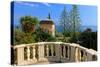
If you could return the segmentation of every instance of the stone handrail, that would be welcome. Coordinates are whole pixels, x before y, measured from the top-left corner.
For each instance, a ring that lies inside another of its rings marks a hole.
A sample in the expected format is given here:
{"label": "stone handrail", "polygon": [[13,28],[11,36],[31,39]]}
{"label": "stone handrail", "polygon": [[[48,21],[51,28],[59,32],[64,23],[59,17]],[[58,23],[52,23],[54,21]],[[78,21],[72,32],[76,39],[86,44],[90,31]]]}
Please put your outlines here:
{"label": "stone handrail", "polygon": [[17,45],[15,46],[11,46],[13,52],[11,52],[13,56],[12,61],[13,59],[12,64],[21,65],[35,64],[45,62],[51,63],[54,62],[52,63],[67,62],[75,62],[88,61],[92,61],[97,60],[97,52],[95,50],[89,49],[86,48],[81,46],[78,44],[72,43],[56,42],[37,42],[39,43],[24,44]]}

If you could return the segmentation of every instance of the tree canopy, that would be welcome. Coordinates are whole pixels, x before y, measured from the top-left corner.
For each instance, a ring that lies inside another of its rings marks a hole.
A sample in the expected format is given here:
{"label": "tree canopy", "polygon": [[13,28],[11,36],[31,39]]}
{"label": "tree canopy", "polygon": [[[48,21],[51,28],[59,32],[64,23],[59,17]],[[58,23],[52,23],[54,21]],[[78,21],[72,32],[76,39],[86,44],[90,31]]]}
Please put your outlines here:
{"label": "tree canopy", "polygon": [[35,28],[34,24],[35,25],[38,24],[39,21],[37,17],[26,16],[22,16],[24,17],[21,17],[20,21],[22,29],[24,32],[33,32]]}

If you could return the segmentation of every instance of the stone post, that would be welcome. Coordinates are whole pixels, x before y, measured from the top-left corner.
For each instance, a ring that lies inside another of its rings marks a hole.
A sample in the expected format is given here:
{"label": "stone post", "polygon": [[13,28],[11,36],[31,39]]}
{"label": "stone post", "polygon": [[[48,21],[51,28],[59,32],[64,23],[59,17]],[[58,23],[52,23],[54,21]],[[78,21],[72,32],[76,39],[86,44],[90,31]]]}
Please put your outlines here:
{"label": "stone post", "polygon": [[46,46],[46,50],[47,58],[49,55],[49,49],[47,44]]}
{"label": "stone post", "polygon": [[80,48],[78,54],[79,52],[79,61],[81,61],[81,51]]}
{"label": "stone post", "polygon": [[43,61],[44,59],[44,44],[40,44],[38,49],[39,51],[39,61]]}
{"label": "stone post", "polygon": [[55,51],[56,61],[60,61],[61,59],[61,45],[60,44],[56,44],[55,47]]}
{"label": "stone post", "polygon": [[35,56],[36,55],[35,50],[35,46],[33,46],[33,59],[36,59]]}
{"label": "stone post", "polygon": [[69,53],[70,55],[70,51],[69,47],[71,46],[68,46],[68,50],[67,51],[68,59],[70,59],[70,58],[69,55],[70,56]]}
{"label": "stone post", "polygon": [[71,55],[70,60],[71,62],[75,62],[75,46],[71,46]]}
{"label": "stone post", "polygon": [[66,58],[65,54],[66,55],[65,45],[63,45],[63,57]]}
{"label": "stone post", "polygon": [[27,48],[27,59],[30,60],[30,49],[28,45]]}
{"label": "stone post", "polygon": [[84,61],[87,61],[87,58],[85,50],[83,53]]}
{"label": "stone post", "polygon": [[78,48],[76,46],[75,53],[75,61],[78,62],[79,60],[79,55],[78,57],[79,51],[78,53]]}
{"label": "stone post", "polygon": [[17,64],[19,65],[23,64],[24,58],[24,47],[19,47],[21,48],[17,48]]}
{"label": "stone post", "polygon": [[53,51],[54,53],[53,48],[53,43],[51,46],[51,56],[53,56]]}

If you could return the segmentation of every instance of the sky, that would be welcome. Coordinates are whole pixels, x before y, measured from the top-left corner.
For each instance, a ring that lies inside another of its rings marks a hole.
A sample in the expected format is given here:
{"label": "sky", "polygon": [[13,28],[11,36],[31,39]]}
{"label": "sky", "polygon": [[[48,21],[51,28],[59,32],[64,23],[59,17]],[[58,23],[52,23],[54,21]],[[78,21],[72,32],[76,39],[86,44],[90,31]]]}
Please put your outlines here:
{"label": "sky", "polygon": [[[41,3],[37,2],[27,2],[19,1],[15,1],[14,4],[14,14],[13,14],[14,16],[14,26],[21,24],[20,23],[20,18],[23,16],[33,16],[34,18],[34,16],[39,18],[39,20],[45,20],[47,17],[49,12],[51,16],[51,18],[57,26],[59,24],[59,20],[60,16],[61,13],[64,8],[65,5],[66,7],[66,11],[69,12],[71,10],[72,6],[72,4],[57,4],[53,3],[39,2]],[[97,26],[97,7],[95,6],[82,5],[78,5],[78,10],[80,15],[81,23],[82,26]],[[11,15],[13,13],[13,12],[12,11]]]}

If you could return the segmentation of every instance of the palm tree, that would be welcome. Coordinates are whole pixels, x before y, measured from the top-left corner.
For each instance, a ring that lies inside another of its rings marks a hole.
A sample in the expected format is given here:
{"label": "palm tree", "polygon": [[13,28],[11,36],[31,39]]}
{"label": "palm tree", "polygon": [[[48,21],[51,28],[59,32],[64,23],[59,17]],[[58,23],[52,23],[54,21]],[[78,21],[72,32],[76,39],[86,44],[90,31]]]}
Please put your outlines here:
{"label": "palm tree", "polygon": [[27,16],[23,16],[23,18],[22,16],[20,20],[22,29],[24,32],[30,32],[28,33],[33,32],[35,31],[35,26],[38,22],[38,18],[36,17]]}

